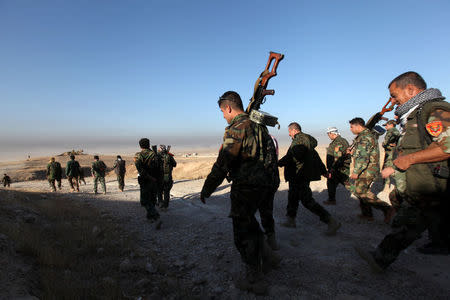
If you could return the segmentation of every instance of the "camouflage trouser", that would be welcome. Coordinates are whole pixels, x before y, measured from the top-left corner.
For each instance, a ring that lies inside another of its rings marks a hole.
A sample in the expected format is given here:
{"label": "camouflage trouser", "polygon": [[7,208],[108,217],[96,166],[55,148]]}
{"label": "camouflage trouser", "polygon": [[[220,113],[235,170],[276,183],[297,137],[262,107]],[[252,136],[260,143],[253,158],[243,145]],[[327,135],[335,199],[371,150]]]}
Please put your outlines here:
{"label": "camouflage trouser", "polygon": [[[374,256],[377,263],[383,267],[387,267],[397,258],[401,251],[405,249],[417,239],[419,238],[426,229],[430,229],[433,233],[438,235],[443,234],[441,225],[445,222],[442,217],[441,207],[438,206],[434,207],[420,208],[404,201],[392,222],[392,232],[386,236],[376,249]],[[435,238],[442,241],[446,238],[443,236]]]}
{"label": "camouflage trouser", "polygon": [[79,177],[78,180],[79,185],[81,185],[81,182],[83,182],[85,186],[86,184],[84,177]]}
{"label": "camouflage trouser", "polygon": [[97,193],[97,187],[99,181],[101,185],[104,193],[106,193],[105,177],[97,175],[95,175],[94,180],[94,192]]}
{"label": "camouflage trouser", "polygon": [[49,184],[52,190],[55,191],[56,191],[55,180],[56,179],[48,179]]}
{"label": "camouflage trouser", "polygon": [[273,189],[267,193],[267,195],[261,203],[258,209],[260,214],[261,224],[264,230],[264,233],[267,235],[275,233],[275,228],[273,214],[273,203],[275,194],[277,190],[278,189]]}
{"label": "camouflage trouser", "polygon": [[155,207],[157,199],[157,187],[155,183],[151,182],[147,182],[140,179],[137,180],[139,180],[140,188],[140,204],[145,207],[145,208],[147,212],[147,218],[151,220],[154,220],[159,219],[160,216],[158,212]]}
{"label": "camouflage trouser", "polygon": [[303,204],[303,206],[309,210],[313,213],[320,217],[320,220],[325,223],[329,223],[331,217],[328,211],[318,204],[312,196],[312,192],[310,188],[310,181],[299,181],[297,182],[289,182],[288,200],[287,211],[287,216],[293,218],[297,216],[299,201]]}
{"label": "camouflage trouser", "polygon": [[346,174],[339,172],[334,173],[333,171],[332,176],[332,178],[328,178],[327,180],[328,200],[332,201],[336,201],[336,191],[337,187],[340,183],[346,187],[348,190],[350,187],[349,178]]}
{"label": "camouflage trouser", "polygon": [[168,207],[170,199],[170,191],[173,185],[173,181],[164,181],[162,185],[162,202],[160,202],[161,207],[166,208]]}
{"label": "camouflage trouser", "polygon": [[351,188],[351,192],[358,198],[360,202],[360,206],[362,215],[366,216],[371,217],[373,216],[372,207],[382,210],[385,214],[389,210],[391,206],[387,203],[381,200],[370,190],[371,186],[374,181],[374,178],[357,178]]}
{"label": "camouflage trouser", "polygon": [[393,208],[394,208],[398,211],[400,208],[403,201],[403,198],[400,192],[396,189],[395,189],[391,191],[389,195],[389,199]]}
{"label": "camouflage trouser", "polygon": [[10,187],[10,183],[8,182],[3,182],[3,186],[6,187]]}
{"label": "camouflage trouser", "polygon": [[[385,151],[385,155],[383,164],[382,169],[384,169],[388,167],[392,167],[394,166],[393,161],[393,151],[391,150],[387,150],[389,151]],[[387,185],[388,187],[392,184],[395,185],[395,180],[393,175],[392,175],[387,178],[384,179],[384,185]]]}
{"label": "camouflage trouser", "polygon": [[71,189],[73,190],[77,189],[75,190],[79,191],[79,189],[78,176],[75,177],[69,176],[68,179]]}
{"label": "camouflage trouser", "polygon": [[125,175],[123,174],[117,174],[117,176],[118,186],[119,190],[123,191],[124,190],[125,182],[124,184],[124,179]]}
{"label": "camouflage trouser", "polygon": [[265,188],[247,188],[239,187],[237,188],[232,186],[230,195],[232,206],[230,215],[233,221],[233,229],[235,246],[239,252],[244,263],[256,267],[261,267],[264,236],[259,224],[255,216],[257,210],[261,208],[261,203],[269,197],[269,190]]}

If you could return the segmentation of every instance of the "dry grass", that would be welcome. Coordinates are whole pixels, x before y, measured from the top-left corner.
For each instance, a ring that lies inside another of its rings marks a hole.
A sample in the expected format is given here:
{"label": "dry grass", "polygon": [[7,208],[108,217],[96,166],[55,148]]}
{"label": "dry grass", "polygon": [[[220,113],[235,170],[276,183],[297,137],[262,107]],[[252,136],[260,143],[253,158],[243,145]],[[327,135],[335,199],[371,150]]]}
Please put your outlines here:
{"label": "dry grass", "polygon": [[[126,299],[135,298],[152,292],[144,287],[135,287],[134,283],[140,279],[147,278],[153,281],[157,281],[161,278],[167,278],[170,274],[158,274],[150,275],[146,273],[144,267],[125,274],[119,270],[119,263],[135,249],[133,236],[128,236],[110,219],[105,218],[92,207],[88,208],[78,201],[50,197],[42,199],[39,194],[13,192],[5,193],[1,192],[2,204],[0,208],[0,231],[14,241],[17,252],[24,256],[28,256],[34,259],[39,275],[39,298],[44,299]],[[164,266],[153,253],[149,251],[149,255],[159,271],[164,273]],[[172,286],[170,292],[181,295],[186,293],[177,286]],[[99,232],[93,234],[93,227],[100,228]]]}

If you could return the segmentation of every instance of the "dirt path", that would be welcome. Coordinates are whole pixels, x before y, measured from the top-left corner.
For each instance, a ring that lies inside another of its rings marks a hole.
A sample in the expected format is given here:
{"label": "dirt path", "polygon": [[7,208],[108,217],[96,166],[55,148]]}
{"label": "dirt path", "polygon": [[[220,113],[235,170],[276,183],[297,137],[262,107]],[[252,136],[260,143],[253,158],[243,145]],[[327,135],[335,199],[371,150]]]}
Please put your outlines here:
{"label": "dirt path", "polygon": [[[436,299],[448,299],[450,295],[450,256],[427,256],[419,254],[414,248],[426,242],[426,235],[401,254],[396,262],[383,274],[373,274],[353,249],[354,245],[376,246],[390,229],[383,221],[381,213],[375,211],[375,221],[368,223],[357,219],[356,215],[359,211],[358,202],[341,187],[338,188],[337,205],[325,208],[344,224],[335,237],[326,237],[323,233],[327,227],[315,216],[300,205],[296,230],[278,226],[284,219],[287,196],[287,186],[284,182],[276,195],[274,213],[278,238],[281,248],[278,252],[283,258],[280,268],[266,276],[271,283],[269,298],[294,299],[302,298],[311,299],[327,298],[350,299],[417,299],[421,298]],[[193,180],[177,181],[172,190],[172,200],[168,212],[162,214],[163,225],[159,231],[145,220],[145,211],[139,204],[139,187],[135,179],[128,179],[124,193],[119,193],[116,182],[111,179],[107,180],[108,195],[92,195],[92,179],[87,177],[87,185],[81,187],[81,193],[68,194],[68,183],[64,181],[62,198],[67,196],[78,199],[98,208],[129,232],[136,233],[142,248],[157,251],[192,295],[208,295],[221,299],[256,298],[251,294],[239,291],[234,287],[233,279],[241,269],[240,257],[233,244],[231,220],[227,217],[229,209],[229,185],[223,185],[204,205],[199,200],[198,195],[204,180]],[[14,183],[13,189],[33,191],[48,191],[48,184],[44,181]],[[311,184],[315,199],[320,203],[327,199],[325,180]]]}

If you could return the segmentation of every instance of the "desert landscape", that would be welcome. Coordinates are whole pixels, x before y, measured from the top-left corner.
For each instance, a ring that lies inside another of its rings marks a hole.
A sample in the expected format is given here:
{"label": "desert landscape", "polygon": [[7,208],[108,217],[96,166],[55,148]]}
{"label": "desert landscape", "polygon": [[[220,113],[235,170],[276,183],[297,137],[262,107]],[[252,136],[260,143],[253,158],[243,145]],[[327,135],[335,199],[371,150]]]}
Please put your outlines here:
{"label": "desert landscape", "polygon": [[[278,241],[280,245],[279,255],[283,257],[280,267],[265,275],[270,287],[268,295],[259,296],[236,289],[233,280],[242,269],[239,255],[234,246],[231,219],[228,218],[230,184],[225,181],[205,204],[200,203],[199,194],[204,180],[215,160],[215,153],[199,151],[197,155],[191,156],[175,152],[178,165],[174,170],[174,183],[168,212],[161,213],[162,227],[158,230],[145,219],[145,210],[139,205],[139,186],[131,155],[121,155],[128,162],[124,193],[119,192],[114,174],[110,169],[107,175],[107,195],[94,195],[89,169],[93,155],[78,155],[77,159],[85,171],[86,185],[81,185],[79,193],[70,193],[69,183],[64,178],[61,192],[50,193],[44,170],[50,157],[33,158],[27,161],[0,162],[0,171],[9,175],[13,181],[11,188],[0,190],[0,263],[2,267],[0,278],[0,299],[23,299],[60,298],[70,295],[74,298],[126,299],[356,299],[448,299],[450,294],[450,256],[423,256],[414,249],[427,242],[427,234],[402,253],[397,261],[382,274],[372,273],[368,266],[355,252],[353,246],[375,247],[391,229],[383,221],[381,212],[375,211],[375,221],[369,222],[358,219],[359,207],[357,199],[339,185],[336,205],[324,207],[343,224],[335,237],[324,236],[325,226],[317,217],[300,205],[296,229],[280,227],[284,219],[288,188],[283,180],[274,200],[274,214]],[[314,197],[319,204],[327,200],[326,179],[310,183]],[[112,167],[115,156],[100,156],[108,167]],[[55,156],[64,169],[68,156]],[[387,201],[388,190],[379,192],[379,198]],[[325,147],[319,147],[318,151],[324,161]],[[279,154],[286,153],[284,147]]]}

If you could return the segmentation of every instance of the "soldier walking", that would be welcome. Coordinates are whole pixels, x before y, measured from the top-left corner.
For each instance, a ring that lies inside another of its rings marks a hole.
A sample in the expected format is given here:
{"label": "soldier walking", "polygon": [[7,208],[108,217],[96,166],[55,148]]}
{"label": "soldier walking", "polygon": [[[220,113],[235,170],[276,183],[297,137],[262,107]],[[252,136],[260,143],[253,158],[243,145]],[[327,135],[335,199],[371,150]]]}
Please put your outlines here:
{"label": "soldier walking", "polygon": [[117,155],[117,158],[115,162],[114,163],[113,168],[117,177],[119,191],[123,192],[125,183],[124,182],[125,175],[126,171],[126,163],[124,159],[123,161],[120,155]]}
{"label": "soldier walking", "polygon": [[[246,268],[245,275],[236,281],[236,287],[245,290],[250,290],[256,293],[264,293],[267,289],[262,272],[263,267],[269,268],[279,264],[280,258],[274,254],[265,240],[260,225],[255,217],[256,211],[267,205],[267,202],[271,200],[274,185],[272,169],[267,167],[276,160],[275,147],[266,127],[251,121],[245,112],[239,94],[233,91],[227,91],[219,98],[218,103],[220,109],[229,126],[226,127],[222,146],[218,157],[204,183],[200,196],[202,202],[211,195],[227,176],[232,182],[230,195],[231,201],[231,211],[229,215],[232,219],[235,245],[239,252]],[[270,147],[273,151],[267,151]]]}
{"label": "soldier walking", "polygon": [[67,163],[66,168],[66,175],[68,179],[71,188],[71,192],[74,192],[76,187],[76,191],[79,192],[79,184],[78,179],[80,172],[80,164],[75,159],[75,155],[71,154],[70,159]]}
{"label": "soldier walking", "polygon": [[93,162],[91,167],[92,171],[92,175],[94,178],[94,194],[98,194],[97,189],[98,182],[100,182],[104,194],[106,194],[105,174],[106,172],[107,167],[103,161],[99,160],[99,156],[95,154],[94,159],[95,161]]}
{"label": "soldier walking", "polygon": [[400,190],[403,200],[400,208],[392,223],[392,232],[386,236],[374,251],[368,251],[357,247],[358,254],[376,271],[382,271],[395,261],[399,254],[421,236],[422,232],[428,229],[431,234],[432,242],[422,248],[422,253],[433,254],[450,254],[449,230],[450,226],[449,200],[450,198],[448,186],[449,174],[450,144],[450,106],[438,89],[428,88],[423,78],[417,72],[406,72],[395,78],[388,86],[393,103],[397,105],[395,112],[399,119],[402,129],[402,136],[398,143],[399,157],[393,161],[393,167],[388,167],[381,172],[384,178],[396,173],[396,181],[404,181],[404,190]]}
{"label": "soldier walking", "polygon": [[11,178],[5,173],[3,179],[2,177],[2,182],[4,187],[10,187],[11,182]]}
{"label": "soldier walking", "polygon": [[155,223],[155,226],[158,230],[161,225],[160,215],[155,207],[157,200],[157,177],[160,171],[156,159],[156,153],[150,149],[150,140],[147,138],[143,138],[139,140],[139,144],[141,151],[136,153],[134,160],[136,168],[139,174],[138,177],[138,182],[140,186],[140,204],[146,209],[147,213],[146,217],[150,222]]}
{"label": "soldier walking", "polygon": [[327,134],[331,141],[327,149],[326,163],[328,171],[327,180],[328,200],[323,203],[331,206],[336,204],[336,190],[339,183],[343,185],[348,189],[350,188],[349,183],[349,176],[351,160],[351,156],[347,155],[346,151],[349,146],[347,140],[342,137],[336,127],[331,127],[327,129]]}
{"label": "soldier walking", "polygon": [[173,169],[177,164],[173,156],[174,156],[170,151],[170,144],[166,149],[166,145],[160,145],[160,153],[159,151],[162,174],[162,196],[161,211],[166,211],[168,207],[170,199],[170,191],[173,185],[173,181],[172,174]]}
{"label": "soldier walking", "polygon": [[384,214],[384,222],[389,223],[394,213],[394,211],[389,204],[381,200],[371,191],[371,187],[374,181],[379,175],[380,171],[379,160],[379,149],[377,141],[375,137],[368,128],[365,127],[365,121],[361,118],[357,117],[349,121],[351,130],[353,134],[358,135],[355,139],[353,148],[351,153],[354,159],[354,167],[350,179],[354,179],[354,183],[351,187],[351,191],[360,201],[361,214],[357,215],[362,219],[373,221],[373,216],[372,207],[381,210]]}
{"label": "soldier walking", "polygon": [[[393,166],[393,161],[394,151],[398,141],[400,137],[400,133],[396,127],[396,120],[388,120],[384,125],[386,132],[384,140],[382,144],[385,151],[384,160],[382,169]],[[388,188],[390,185],[390,177],[385,179],[385,184]]]}
{"label": "soldier walking", "polygon": [[59,190],[61,190],[61,186],[62,170],[61,166],[59,162],[56,162],[54,157],[53,156],[47,166],[47,168],[46,175],[50,185],[51,191],[56,192],[55,180],[56,182],[57,180]]}

